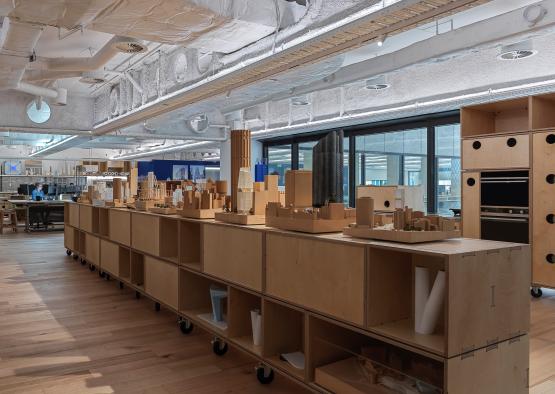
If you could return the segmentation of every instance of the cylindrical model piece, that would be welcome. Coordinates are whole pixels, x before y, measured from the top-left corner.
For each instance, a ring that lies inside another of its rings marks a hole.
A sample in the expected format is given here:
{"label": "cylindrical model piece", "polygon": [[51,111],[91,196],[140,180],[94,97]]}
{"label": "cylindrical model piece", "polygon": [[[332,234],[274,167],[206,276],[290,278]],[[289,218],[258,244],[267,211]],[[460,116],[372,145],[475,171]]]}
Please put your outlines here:
{"label": "cylindrical model piece", "polygon": [[219,180],[221,181],[216,181],[216,191],[218,194],[227,195],[228,186],[227,185],[227,181],[225,180]]}

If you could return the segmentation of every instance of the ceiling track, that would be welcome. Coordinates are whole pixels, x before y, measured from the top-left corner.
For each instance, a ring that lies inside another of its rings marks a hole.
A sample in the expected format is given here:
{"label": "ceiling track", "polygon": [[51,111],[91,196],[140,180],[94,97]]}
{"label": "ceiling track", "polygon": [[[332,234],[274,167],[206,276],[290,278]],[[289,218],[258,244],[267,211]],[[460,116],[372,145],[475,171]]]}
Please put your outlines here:
{"label": "ceiling track", "polygon": [[101,124],[94,130],[94,134],[101,135],[122,127],[213,97],[268,78],[287,71],[293,68],[318,62],[332,56],[338,55],[384,36],[392,36],[444,17],[452,15],[473,7],[490,2],[492,0],[412,0],[395,4],[338,28],[259,61],[240,70],[213,80],[203,85],[155,102],[144,108],[140,108],[120,117]]}

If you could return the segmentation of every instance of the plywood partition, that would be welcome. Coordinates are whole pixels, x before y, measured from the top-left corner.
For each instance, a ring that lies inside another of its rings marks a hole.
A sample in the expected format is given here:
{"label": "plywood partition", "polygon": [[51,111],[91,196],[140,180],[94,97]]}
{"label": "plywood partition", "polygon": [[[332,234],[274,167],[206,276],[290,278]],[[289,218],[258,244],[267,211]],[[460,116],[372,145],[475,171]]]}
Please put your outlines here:
{"label": "plywood partition", "polygon": [[492,137],[472,139],[466,139],[462,141],[462,165],[464,170],[474,170],[479,169],[483,170],[492,169],[501,169],[528,168],[530,165],[530,139],[528,134],[517,134],[513,135],[506,135],[498,137]]}
{"label": "plywood partition", "polygon": [[156,215],[132,212],[131,217],[131,224],[132,228],[131,237],[131,244],[133,248],[154,255],[158,255],[159,251],[160,217]]}
{"label": "plywood partition", "polygon": [[305,370],[300,370],[293,367],[287,362],[280,360],[280,355],[285,353],[300,352],[306,354],[305,343],[305,315],[302,311],[288,307],[280,303],[273,302],[266,299],[263,303],[263,335],[264,339],[263,352],[263,356],[274,365],[291,373],[302,379],[305,379]]}
{"label": "plywood partition", "polygon": [[213,224],[203,224],[203,270],[207,273],[230,281],[254,290],[262,291],[262,256],[263,232],[251,229],[245,229],[232,226]]}
{"label": "plywood partition", "polygon": [[466,172],[462,174],[462,209],[461,213],[462,219],[462,235],[466,238],[475,238],[479,239],[481,234],[480,216],[481,212],[480,208],[481,204],[480,185],[480,172]]}
{"label": "plywood partition", "polygon": [[177,262],[178,258],[179,222],[177,218],[167,218],[161,217],[159,220],[159,234],[152,234],[152,236],[159,238],[158,243],[158,250],[156,255],[173,260]]}
{"label": "plywood partition", "polygon": [[490,103],[461,108],[461,137],[467,137],[486,134],[504,133],[529,130],[529,105],[528,98],[517,98],[519,99],[508,100],[500,102]]}
{"label": "plywood partition", "polygon": [[109,223],[109,216],[110,210],[105,208],[98,208],[98,232],[101,236],[108,237],[109,235],[110,228]]}
{"label": "plywood partition", "polygon": [[315,310],[334,317],[360,326],[364,325],[365,311],[365,251],[363,246],[338,243],[306,237],[268,233],[266,237],[266,289],[267,293],[280,299]]}
{"label": "plywood partition", "polygon": [[109,235],[112,240],[119,243],[127,246],[131,246],[131,212],[126,210],[116,209],[109,209]]}
{"label": "plywood partition", "polygon": [[78,246],[76,249],[75,230],[71,227],[69,226],[65,226],[64,231],[64,246],[67,250],[74,251],[78,250]]}
{"label": "plywood partition", "polygon": [[542,284],[555,288],[555,170],[555,130],[547,132],[533,134],[532,196],[533,212],[532,230],[533,248],[533,274],[532,281],[536,284]]}
{"label": "plywood partition", "polygon": [[179,226],[180,226],[179,233],[180,240],[179,244],[180,250],[179,252],[180,256],[179,264],[197,270],[201,271],[201,224],[184,220],[181,220]]}
{"label": "plywood partition", "polygon": [[131,251],[125,247],[119,246],[119,267],[118,269],[120,278],[126,281],[130,281],[131,275]]}
{"label": "plywood partition", "polygon": [[252,293],[246,292],[230,286],[229,291],[229,337],[236,342],[256,355],[262,356],[262,345],[254,345],[251,318],[251,311],[256,310],[262,312],[261,297]]}
{"label": "plywood partition", "polygon": [[177,265],[153,258],[149,256],[144,256],[145,291],[148,295],[177,311],[178,309],[178,269]]}

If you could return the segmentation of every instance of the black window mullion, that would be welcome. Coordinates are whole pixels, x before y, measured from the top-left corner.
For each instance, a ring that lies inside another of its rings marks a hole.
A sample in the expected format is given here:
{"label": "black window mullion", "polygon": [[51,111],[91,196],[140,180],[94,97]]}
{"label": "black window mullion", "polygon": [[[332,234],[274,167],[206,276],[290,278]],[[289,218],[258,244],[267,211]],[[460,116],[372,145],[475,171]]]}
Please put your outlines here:
{"label": "black window mullion", "polygon": [[356,136],[349,136],[349,169],[348,174],[349,180],[348,184],[349,190],[349,207],[355,207],[356,199],[356,189],[357,185],[356,178]]}
{"label": "black window mullion", "polygon": [[437,213],[437,183],[436,164],[435,141],[435,126],[430,124],[427,128],[427,209],[429,213]]}
{"label": "black window mullion", "polygon": [[294,170],[298,170],[299,168],[299,146],[298,142],[293,142],[291,145],[291,169]]}

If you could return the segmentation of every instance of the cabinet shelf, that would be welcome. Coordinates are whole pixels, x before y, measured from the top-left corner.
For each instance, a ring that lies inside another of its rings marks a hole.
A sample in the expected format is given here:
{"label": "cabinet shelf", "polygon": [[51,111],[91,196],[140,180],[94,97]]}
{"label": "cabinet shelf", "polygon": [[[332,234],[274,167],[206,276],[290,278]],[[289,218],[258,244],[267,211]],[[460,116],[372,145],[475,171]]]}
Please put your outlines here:
{"label": "cabinet shelf", "polygon": [[441,356],[445,354],[445,336],[441,333],[436,333],[429,335],[425,335],[419,334],[414,331],[414,326],[411,320],[406,319],[399,321],[388,323],[379,326],[375,326],[368,328],[373,332],[398,341],[427,351]]}

